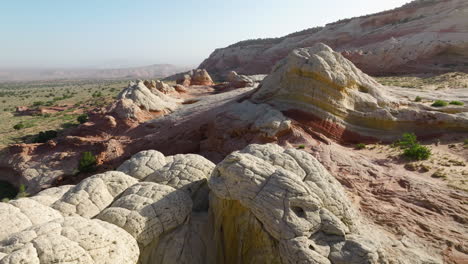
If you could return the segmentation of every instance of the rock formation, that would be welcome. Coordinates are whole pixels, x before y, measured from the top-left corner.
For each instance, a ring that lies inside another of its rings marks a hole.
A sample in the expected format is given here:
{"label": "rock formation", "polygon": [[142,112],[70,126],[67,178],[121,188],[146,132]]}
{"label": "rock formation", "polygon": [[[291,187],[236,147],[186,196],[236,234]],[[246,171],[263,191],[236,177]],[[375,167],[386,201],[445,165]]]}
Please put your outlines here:
{"label": "rock formation", "polygon": [[245,87],[252,86],[254,85],[254,81],[247,76],[237,74],[235,71],[232,71],[228,73],[227,80],[228,81],[230,86],[236,88],[241,88]]}
{"label": "rock formation", "polygon": [[[117,114],[117,116],[123,119],[127,119],[131,118],[139,120],[147,120],[148,114],[155,113],[166,113],[174,111],[178,107],[177,103],[181,101],[166,95],[158,89],[160,89],[168,93],[174,89],[173,88],[159,81],[154,83],[155,89],[151,90],[142,82],[140,81],[136,84],[132,83],[118,95],[117,100],[108,112]],[[148,86],[152,87],[152,84]]]}
{"label": "rock formation", "polygon": [[[234,152],[217,166],[200,156],[191,154],[166,157],[154,150],[138,153],[120,167],[140,177],[152,173],[141,182],[121,172],[109,172],[92,176],[73,187],[65,187],[41,193],[31,198],[24,198],[1,205],[19,209],[14,219],[18,224],[2,229],[0,235],[0,263],[60,263],[74,261],[81,263],[206,263],[338,263],[382,263],[391,260],[401,263],[434,263],[430,257],[418,254],[417,250],[400,244],[383,234],[375,236],[376,226],[365,226],[338,181],[314,158],[305,152],[292,149],[286,150],[274,144],[264,145],[251,145],[239,152]],[[208,203],[209,191],[196,194],[199,186],[206,184],[208,178],[212,194]],[[0,218],[12,217],[9,209],[0,211]],[[207,206],[197,208],[197,199],[204,200]],[[38,203],[45,195],[50,197],[45,204]],[[214,237],[215,246],[209,244]],[[50,199],[57,199],[52,205]]]}
{"label": "rock formation", "polygon": [[168,77],[168,79],[175,79],[177,84],[179,84],[187,87],[193,85],[198,85],[209,86],[214,84],[212,79],[208,72],[204,69],[199,69],[191,70],[191,71],[184,73],[177,74],[171,77]]}
{"label": "rock formation", "polygon": [[401,135],[401,131],[423,134],[434,134],[449,130],[468,132],[468,111],[460,108],[456,113],[444,112],[446,110],[413,103],[406,100],[398,100],[385,91],[386,88],[358,69],[348,60],[324,44],[319,43],[310,48],[297,49],[277,64],[270,75],[262,82],[261,86],[252,97],[253,102],[270,104],[283,111],[290,117],[313,126],[318,130],[338,140],[355,141],[362,141],[368,139],[379,139],[390,140]]}
{"label": "rock formation", "polygon": [[468,38],[466,32],[468,25],[466,18],[468,2],[457,0],[436,0],[434,1],[414,1],[399,8],[371,15],[341,20],[322,27],[308,29],[279,38],[242,41],[225,48],[215,50],[199,67],[206,69],[213,75],[224,75],[233,70],[242,74],[269,74],[276,62],[286,57],[293,49],[313,46],[316,43],[322,42],[340,52],[368,74],[400,74],[457,71],[468,71],[466,62],[468,58]]}

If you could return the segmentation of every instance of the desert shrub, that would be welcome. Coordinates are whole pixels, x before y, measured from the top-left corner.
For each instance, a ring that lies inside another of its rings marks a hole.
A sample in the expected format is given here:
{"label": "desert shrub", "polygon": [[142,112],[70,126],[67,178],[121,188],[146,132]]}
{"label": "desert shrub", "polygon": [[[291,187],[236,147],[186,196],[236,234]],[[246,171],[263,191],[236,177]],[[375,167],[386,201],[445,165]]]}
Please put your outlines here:
{"label": "desert shrub", "polygon": [[443,107],[448,105],[449,104],[445,101],[441,100],[437,100],[430,106],[437,107]]}
{"label": "desert shrub", "polygon": [[83,173],[89,172],[93,172],[96,170],[96,166],[97,162],[96,157],[90,152],[84,152],[79,162],[78,169],[79,172],[85,172]]}
{"label": "desert shrub", "polygon": [[33,101],[33,106],[40,106],[44,105],[44,102],[40,101],[35,101],[34,103]]}
{"label": "desert shrub", "polygon": [[459,101],[452,101],[448,104],[453,105],[462,106],[465,104],[463,102]]}
{"label": "desert shrub", "polygon": [[420,145],[415,134],[413,133],[404,133],[401,140],[399,140],[396,144],[404,150],[402,155],[407,158],[413,160],[424,160],[428,159],[431,155],[431,151],[428,147]]}
{"label": "desert shrub", "polygon": [[355,149],[360,150],[367,148],[365,147],[367,146],[363,143],[358,143],[360,144],[356,144]]}
{"label": "desert shrub", "polygon": [[19,123],[15,125],[12,127],[16,130],[20,130],[26,127],[25,126],[23,123]]}
{"label": "desert shrub", "polygon": [[56,138],[58,134],[57,131],[53,130],[49,130],[44,132],[39,132],[39,134],[33,139],[33,143],[44,143],[54,138]]}
{"label": "desert shrub", "polygon": [[414,101],[417,102],[421,102],[422,100],[423,99],[419,96],[417,96]]}
{"label": "desert shrub", "polygon": [[465,139],[464,141],[464,145],[468,145],[468,139]]}
{"label": "desert shrub", "polygon": [[412,160],[427,160],[431,155],[431,151],[428,147],[420,145],[421,144],[415,144],[409,147],[404,150],[403,155],[404,156]]}
{"label": "desert shrub", "polygon": [[305,149],[305,145],[301,145],[303,144],[300,145],[296,148],[301,149]]}
{"label": "desert shrub", "polygon": [[77,117],[77,121],[81,124],[86,123],[89,119],[88,115],[86,114],[81,114],[81,115]]}

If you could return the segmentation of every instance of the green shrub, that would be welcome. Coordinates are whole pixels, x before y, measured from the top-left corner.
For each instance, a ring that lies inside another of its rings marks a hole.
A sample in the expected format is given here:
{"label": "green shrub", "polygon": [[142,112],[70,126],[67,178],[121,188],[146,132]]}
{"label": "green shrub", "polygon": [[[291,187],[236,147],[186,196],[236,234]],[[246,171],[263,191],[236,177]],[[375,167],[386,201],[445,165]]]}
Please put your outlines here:
{"label": "green shrub", "polygon": [[303,144],[300,145],[296,148],[301,149],[305,149],[305,145],[301,145]]}
{"label": "green shrub", "polygon": [[39,132],[39,134],[33,139],[33,143],[44,143],[54,138],[56,138],[58,134],[57,131],[53,130],[49,130],[44,132]]}
{"label": "green shrub", "polygon": [[85,173],[89,172],[93,172],[96,170],[96,166],[97,162],[96,157],[90,152],[84,152],[79,162],[78,168],[79,172],[83,172]]}
{"label": "green shrub", "polygon": [[20,130],[26,127],[25,126],[23,123],[19,123],[15,125],[12,127],[16,130]]}
{"label": "green shrub", "polygon": [[44,105],[44,102],[40,101],[35,101],[37,102],[33,102],[33,106],[39,106]]}
{"label": "green shrub", "polygon": [[430,106],[437,107],[443,107],[448,105],[449,104],[445,101],[441,100],[437,100]]}
{"label": "green shrub", "polygon": [[422,100],[423,99],[419,96],[417,96],[414,101],[417,102],[421,102]]}
{"label": "green shrub", "polygon": [[355,149],[360,150],[367,148],[365,147],[367,146],[363,143],[358,143],[360,144],[356,144]]}
{"label": "green shrub", "polygon": [[464,145],[468,145],[468,139],[465,139],[464,141]]}
{"label": "green shrub", "polygon": [[86,114],[81,114],[81,115],[77,117],[77,121],[81,124],[86,123],[89,119],[88,115]]}
{"label": "green shrub", "polygon": [[459,101],[452,101],[448,104],[453,105],[462,106],[465,104],[463,102]]}
{"label": "green shrub", "polygon": [[413,133],[404,133],[401,140],[399,140],[396,144],[402,148],[407,148],[413,145],[417,144],[417,138],[415,134]]}
{"label": "green shrub", "polygon": [[421,144],[415,144],[409,147],[404,150],[403,155],[404,156],[412,160],[427,160],[431,155],[431,151],[428,147],[420,145]]}

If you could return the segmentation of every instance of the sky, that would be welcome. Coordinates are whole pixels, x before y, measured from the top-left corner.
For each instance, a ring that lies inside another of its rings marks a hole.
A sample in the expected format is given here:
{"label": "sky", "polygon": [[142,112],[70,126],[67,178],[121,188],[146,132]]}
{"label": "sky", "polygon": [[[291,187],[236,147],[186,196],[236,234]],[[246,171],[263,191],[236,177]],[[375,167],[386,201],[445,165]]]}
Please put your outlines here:
{"label": "sky", "polygon": [[352,17],[388,10],[405,4],[410,0],[353,0],[239,0],[233,1],[221,0],[81,0],[2,0],[0,7],[0,68],[112,68],[141,66],[160,63],[166,63],[184,66],[198,66],[215,48],[221,48],[242,40],[255,38],[278,37],[297,31]]}

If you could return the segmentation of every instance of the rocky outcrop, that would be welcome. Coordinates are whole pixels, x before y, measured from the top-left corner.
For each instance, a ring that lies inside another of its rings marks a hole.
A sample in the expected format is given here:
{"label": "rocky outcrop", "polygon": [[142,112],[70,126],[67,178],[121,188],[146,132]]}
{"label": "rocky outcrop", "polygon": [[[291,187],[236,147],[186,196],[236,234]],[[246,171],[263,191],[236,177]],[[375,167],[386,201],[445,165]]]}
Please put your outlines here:
{"label": "rocky outcrop", "polygon": [[168,77],[169,80],[174,79],[176,80],[176,83],[187,87],[192,85],[196,85],[209,86],[214,84],[212,79],[208,72],[204,69],[199,69],[191,70],[191,71],[184,73],[177,74],[171,77]]}
{"label": "rocky outcrop", "polygon": [[368,74],[400,74],[457,71],[468,71],[468,66],[465,62],[468,58],[468,38],[466,32],[468,24],[465,18],[468,7],[467,1],[451,0],[437,0],[433,1],[414,1],[399,8],[371,15],[341,20],[322,27],[308,29],[279,38],[242,41],[225,48],[215,50],[199,67],[206,69],[214,75],[224,75],[233,70],[242,74],[268,74],[272,70],[275,63],[284,58],[294,49],[312,46],[317,43],[322,42],[340,52]]}
{"label": "rocky outcrop", "polygon": [[161,92],[165,94],[169,94],[170,93],[175,92],[175,89],[171,86],[163,82],[164,81],[157,80],[155,83],[155,88]]}
{"label": "rocky outcrop", "polygon": [[[175,89],[159,81],[154,83],[155,89],[151,90],[140,80],[137,84],[132,83],[118,95],[117,100],[110,108],[108,112],[116,114],[120,119],[128,119],[130,118],[140,120],[146,120],[150,118],[152,113],[166,113],[174,111],[177,108],[180,101],[172,97],[166,95],[163,93],[168,93]],[[159,89],[163,90],[165,92],[161,92]],[[152,87],[152,84],[148,86]]]}
{"label": "rocky outcrop", "polygon": [[412,132],[423,135],[439,133],[443,131],[468,131],[468,109],[459,109],[456,113],[445,112],[441,109],[414,103],[404,99],[397,99],[385,91],[386,88],[358,69],[348,60],[324,44],[319,43],[310,48],[306,48],[294,50],[289,56],[277,64],[270,75],[262,82],[261,86],[252,97],[253,101],[259,103],[267,103],[281,110],[288,116],[304,124],[312,126],[317,130],[327,134],[333,138],[346,141],[359,141],[377,139],[391,140],[401,135],[401,131]]}
{"label": "rocky outcrop", "polygon": [[385,263],[391,260],[400,263],[426,263],[426,257],[405,253],[408,249],[401,245],[387,244],[390,240],[374,228],[364,223],[351,204],[340,184],[325,169],[316,159],[302,151],[291,149],[286,150],[276,145],[251,145],[241,151],[235,152],[225,158],[216,168],[209,180],[209,186],[215,195],[213,208],[218,259],[222,263]]}

